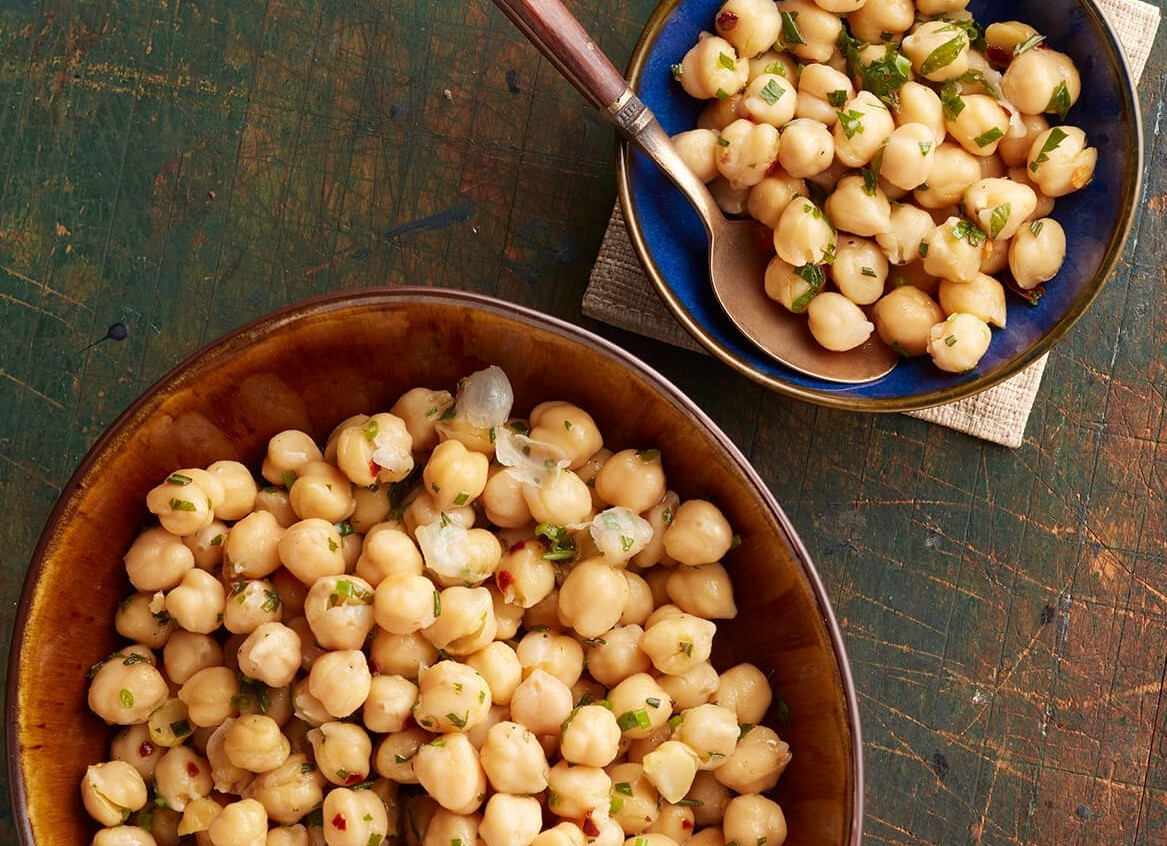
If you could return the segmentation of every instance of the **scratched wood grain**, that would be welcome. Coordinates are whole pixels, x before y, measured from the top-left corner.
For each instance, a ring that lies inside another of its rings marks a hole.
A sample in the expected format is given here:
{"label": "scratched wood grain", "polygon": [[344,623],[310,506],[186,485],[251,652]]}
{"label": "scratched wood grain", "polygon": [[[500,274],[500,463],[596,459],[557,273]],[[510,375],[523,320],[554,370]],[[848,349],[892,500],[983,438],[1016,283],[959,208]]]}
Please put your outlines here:
{"label": "scratched wood grain", "polygon": [[[1141,86],[1148,144],[1147,203],[1122,266],[1096,307],[1053,353],[1023,447],[1003,450],[911,418],[830,411],[779,398],[705,359],[581,319],[578,305],[615,196],[613,133],[485,0],[269,0],[260,4],[238,0],[0,0],[0,503],[0,599],[12,610],[35,539],[61,486],[101,431],[149,384],[191,351],[251,317],[314,292],[382,283],[460,287],[491,293],[585,324],[629,347],[686,389],[748,454],[783,504],[819,565],[846,633],[864,719],[868,776],[866,837],[871,844],[1124,844],[1167,844],[1167,511],[1166,350],[1167,151],[1161,129],[1167,80],[1167,36],[1162,30]],[[618,64],[628,59],[653,0],[576,0],[571,7]],[[6,784],[0,807],[0,842],[14,842]],[[105,338],[114,324],[125,324],[127,338]],[[4,614],[0,629],[7,644],[12,615]]]}

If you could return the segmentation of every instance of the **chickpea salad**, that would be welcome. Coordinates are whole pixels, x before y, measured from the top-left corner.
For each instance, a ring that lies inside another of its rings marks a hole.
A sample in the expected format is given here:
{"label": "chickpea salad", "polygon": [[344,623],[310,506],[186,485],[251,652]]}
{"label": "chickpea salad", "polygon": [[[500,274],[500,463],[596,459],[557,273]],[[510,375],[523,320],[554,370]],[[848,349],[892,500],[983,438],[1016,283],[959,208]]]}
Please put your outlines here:
{"label": "chickpea salad", "polygon": [[768,715],[782,704],[761,668],[744,661],[719,671],[710,661],[718,623],[738,613],[725,557],[740,540],[715,502],[678,496],[669,485],[666,457],[650,445],[612,450],[586,408],[553,399],[516,416],[512,386],[502,369],[489,367],[445,388],[413,387],[385,411],[344,419],[321,445],[305,432],[290,429],[272,437],[257,473],[236,460],[173,470],[145,498],[153,517],[123,556],[131,589],[111,623],[126,644],[91,670],[89,709],[114,729],[107,760],[93,762],[80,780],[80,797],[97,826],[92,846],[373,846],[394,842],[428,846],[672,846],[781,845],[788,835],[782,807],[768,795],[793,756]]}
{"label": "chickpea salad", "polygon": [[1024,21],[978,24],[959,0],[727,0],[718,10],[709,28],[673,67],[673,76],[687,95],[705,102],[695,126],[672,137],[680,153],[728,214],[755,218],[773,230],[775,253],[761,281],[769,298],[794,313],[805,314],[811,334],[825,349],[855,349],[875,334],[904,357],[929,357],[939,369],[956,374],[975,370],[997,330],[1005,330],[1009,292],[1035,304],[1066,258],[1066,234],[1053,213],[1055,201],[1090,184],[1098,157],[1083,128],[1067,123],[1082,88],[1075,62]]}

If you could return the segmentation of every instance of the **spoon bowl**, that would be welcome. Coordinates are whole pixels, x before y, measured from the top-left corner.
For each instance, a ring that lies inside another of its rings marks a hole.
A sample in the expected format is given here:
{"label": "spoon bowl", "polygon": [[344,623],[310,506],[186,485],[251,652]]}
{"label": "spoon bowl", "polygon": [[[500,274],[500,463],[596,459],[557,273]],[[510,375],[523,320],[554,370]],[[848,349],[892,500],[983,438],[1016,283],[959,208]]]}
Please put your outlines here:
{"label": "spoon bowl", "polygon": [[828,351],[812,338],[804,317],[795,316],[765,295],[763,284],[765,269],[775,253],[770,231],[752,220],[728,220],[703,182],[691,171],[650,109],[634,94],[625,79],[559,0],[494,0],[497,6],[569,82],[618,129],[622,136],[639,149],[685,194],[700,218],[708,238],[709,276],[712,290],[725,313],[744,336],[768,356],[798,372],[830,382],[854,385],[880,379],[895,367],[900,357],[874,335],[860,347],[844,352]]}

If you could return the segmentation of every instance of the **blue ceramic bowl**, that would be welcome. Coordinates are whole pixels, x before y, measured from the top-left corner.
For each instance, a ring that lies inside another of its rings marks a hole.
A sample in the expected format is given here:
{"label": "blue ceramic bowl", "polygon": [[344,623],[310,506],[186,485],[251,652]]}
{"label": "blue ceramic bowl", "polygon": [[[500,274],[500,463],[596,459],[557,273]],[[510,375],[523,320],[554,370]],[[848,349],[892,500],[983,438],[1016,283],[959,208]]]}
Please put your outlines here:
{"label": "blue ceramic bowl", "polygon": [[[654,286],[677,320],[712,354],[754,380],[782,394],[822,405],[864,411],[904,411],[947,403],[975,394],[1018,373],[1041,356],[1080,318],[1096,298],[1121,255],[1139,204],[1143,156],[1141,122],[1134,84],[1114,33],[1092,0],[1014,3],[1007,0],[971,0],[968,8],[981,26],[997,20],[1022,19],[1046,35],[1050,45],[1072,56],[1082,75],[1082,94],[1066,120],[1087,130],[1089,143],[1101,151],[1093,182],[1083,190],[1058,200],[1054,213],[1065,229],[1070,250],[1065,263],[1035,307],[1010,294],[1006,329],[995,331],[990,349],[976,370],[965,374],[944,374],[927,359],[904,360],[885,378],[859,385],[843,385],[805,376],[773,361],[754,347],[724,315],[709,286],[705,233],[686,199],[641,152],[621,146],[618,163],[619,197],[632,242]],[[715,13],[725,0],[665,0],[651,18],[632,56],[629,81],[670,134],[693,128],[701,104],[688,96],[672,78],[671,66],[680,60],[702,31],[712,31]]]}

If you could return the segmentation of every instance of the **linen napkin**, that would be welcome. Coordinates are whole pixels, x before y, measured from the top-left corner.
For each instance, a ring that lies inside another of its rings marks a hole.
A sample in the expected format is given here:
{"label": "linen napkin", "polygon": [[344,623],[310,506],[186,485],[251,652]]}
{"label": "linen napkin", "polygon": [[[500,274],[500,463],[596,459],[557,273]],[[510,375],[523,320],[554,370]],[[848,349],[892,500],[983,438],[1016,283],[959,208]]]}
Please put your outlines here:
{"label": "linen napkin", "polygon": [[[582,301],[582,311],[586,315],[618,327],[699,352],[705,351],[672,316],[645,274],[629,238],[621,210],[618,203],[613,211]],[[1019,374],[981,393],[954,403],[907,413],[912,416],[1008,447],[1020,446],[1047,361],[1047,356],[1043,356]],[[1095,0],[1124,50],[1133,79],[1138,82],[1151,51],[1160,19],[1158,8],[1140,0]]]}

